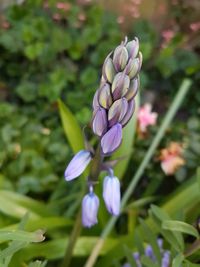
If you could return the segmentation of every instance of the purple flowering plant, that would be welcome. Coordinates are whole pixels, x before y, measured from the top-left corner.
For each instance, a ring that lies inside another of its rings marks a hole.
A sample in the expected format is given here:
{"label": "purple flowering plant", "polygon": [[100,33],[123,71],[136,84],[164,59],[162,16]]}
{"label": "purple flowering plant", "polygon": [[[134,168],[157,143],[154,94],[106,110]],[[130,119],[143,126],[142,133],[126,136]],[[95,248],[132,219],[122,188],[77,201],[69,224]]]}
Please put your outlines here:
{"label": "purple flowering plant", "polygon": [[108,212],[114,216],[118,216],[120,212],[120,204],[121,196],[119,179],[114,175],[113,162],[105,159],[113,154],[119,147],[122,141],[122,130],[130,120],[134,112],[135,106],[135,97],[139,88],[139,74],[142,63],[142,55],[139,49],[139,40],[136,38],[130,42],[127,38],[110,53],[106,58],[103,64],[102,71],[102,75],[99,88],[97,89],[93,99],[93,114],[91,124],[92,131],[98,138],[98,144],[96,150],[85,139],[86,149],[80,151],[75,155],[67,166],[64,175],[66,181],[70,181],[81,175],[90,163],[90,173],[87,180],[89,192],[82,200],[82,224],[86,227],[90,227],[94,225],[98,222],[97,217],[99,205],[99,200],[97,196],[94,192],[94,185],[96,184],[101,171],[106,171],[108,175],[104,178],[103,185],[103,198]]}

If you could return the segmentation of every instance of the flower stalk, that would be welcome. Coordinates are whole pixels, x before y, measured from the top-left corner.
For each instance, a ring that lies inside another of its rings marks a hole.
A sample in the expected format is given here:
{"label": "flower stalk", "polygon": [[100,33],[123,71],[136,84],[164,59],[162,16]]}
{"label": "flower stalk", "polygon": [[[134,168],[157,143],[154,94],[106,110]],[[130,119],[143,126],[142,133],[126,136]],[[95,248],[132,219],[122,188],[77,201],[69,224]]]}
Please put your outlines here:
{"label": "flower stalk", "polygon": [[[132,179],[128,187],[123,196],[121,203],[121,209],[123,209],[134,190],[136,186],[140,180],[146,168],[160,143],[175,115],[180,106],[189,90],[190,87],[192,83],[192,81],[188,79],[184,79],[166,115],[161,125],[146,154],[146,155],[140,165]],[[104,244],[104,242],[106,238],[110,233],[114,226],[116,222],[118,217],[112,217],[108,222],[102,232],[87,261],[84,267],[93,267]]]}

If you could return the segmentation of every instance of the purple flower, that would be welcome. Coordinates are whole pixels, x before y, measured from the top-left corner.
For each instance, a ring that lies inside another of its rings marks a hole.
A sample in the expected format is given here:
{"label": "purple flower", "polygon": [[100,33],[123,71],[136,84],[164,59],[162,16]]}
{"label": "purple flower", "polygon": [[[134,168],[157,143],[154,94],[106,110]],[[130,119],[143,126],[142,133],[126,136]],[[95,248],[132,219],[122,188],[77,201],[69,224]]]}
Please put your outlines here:
{"label": "purple flower", "polygon": [[162,266],[160,267],[169,267],[170,265],[170,252],[169,251],[165,251],[163,254],[162,262]]}
{"label": "purple flower", "polygon": [[103,187],[103,196],[108,212],[115,216],[119,215],[120,211],[120,202],[121,198],[120,189],[120,183],[117,177],[113,176],[107,176],[104,178]]}
{"label": "purple flower", "polygon": [[118,148],[121,143],[122,139],[122,127],[120,123],[117,123],[103,136],[101,140],[101,144],[102,150],[104,154],[109,154],[113,152]]}
{"label": "purple flower", "polygon": [[107,115],[105,109],[101,108],[99,108],[96,112],[94,116],[92,124],[93,130],[96,135],[101,136],[106,132],[107,128]]}
{"label": "purple flower", "polygon": [[85,169],[91,160],[91,155],[90,151],[85,150],[81,150],[74,156],[68,165],[65,171],[65,173],[64,175],[66,180],[68,181],[72,180],[77,177],[81,174],[82,174]]}
{"label": "purple flower", "polygon": [[97,196],[92,192],[90,192],[83,198],[82,203],[82,223],[84,226],[89,228],[94,225],[98,222],[97,217],[98,210],[99,206],[99,200]]}

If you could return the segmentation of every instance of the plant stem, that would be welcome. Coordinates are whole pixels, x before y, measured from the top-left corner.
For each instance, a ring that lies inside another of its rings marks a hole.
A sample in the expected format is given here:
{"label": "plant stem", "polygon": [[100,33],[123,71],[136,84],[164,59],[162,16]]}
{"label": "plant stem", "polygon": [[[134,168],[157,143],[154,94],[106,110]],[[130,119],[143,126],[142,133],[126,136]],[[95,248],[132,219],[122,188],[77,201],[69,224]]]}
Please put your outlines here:
{"label": "plant stem", "polygon": [[[190,87],[192,82],[188,79],[184,79],[165,117],[160,128],[152,142],[146,154],[146,155],[140,165],[126,190],[122,199],[121,205],[121,209],[123,209],[134,190],[137,184],[141,178],[154,153],[161,141],[166,131],[175,115],[183,100],[189,90]],[[101,235],[93,249],[92,252],[85,265],[85,267],[90,267],[94,266],[106,238],[109,234],[114,226],[116,222],[118,217],[112,217],[108,222],[101,234]]]}
{"label": "plant stem", "polygon": [[68,267],[70,264],[73,253],[73,250],[76,242],[81,232],[82,227],[81,220],[81,209],[80,209],[77,215],[76,219],[71,235],[70,235],[66,250],[65,254],[61,267]]}

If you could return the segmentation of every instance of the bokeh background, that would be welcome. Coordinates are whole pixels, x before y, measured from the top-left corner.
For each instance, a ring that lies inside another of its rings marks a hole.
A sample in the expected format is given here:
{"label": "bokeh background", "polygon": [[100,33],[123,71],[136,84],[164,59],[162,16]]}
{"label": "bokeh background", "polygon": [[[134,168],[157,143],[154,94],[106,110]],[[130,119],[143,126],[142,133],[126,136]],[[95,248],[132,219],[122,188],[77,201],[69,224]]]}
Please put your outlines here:
{"label": "bokeh background", "polygon": [[[161,144],[160,150],[173,141],[183,144],[184,148],[184,165],[170,176],[166,176],[161,169],[158,150],[154,158],[148,166],[147,171],[133,197],[138,198],[155,195],[159,195],[159,201],[163,202],[172,192],[193,177],[199,164],[200,154],[200,63],[199,59],[200,47],[200,0],[101,0],[97,1],[87,0],[62,1],[52,0],[18,0],[14,1],[6,0],[0,0],[0,191],[5,192],[14,192],[18,195],[25,195],[32,200],[44,202],[55,216],[59,216],[68,220],[67,229],[62,225],[61,229],[55,224],[55,229],[47,236],[47,240],[56,240],[66,234],[71,232],[73,221],[80,204],[78,193],[80,183],[68,184],[64,182],[63,173],[66,166],[73,154],[64,133],[60,119],[57,100],[61,98],[75,116],[81,127],[89,124],[92,112],[91,105],[93,96],[99,85],[102,65],[107,54],[117,46],[125,36],[132,40],[136,35],[140,41],[140,49],[143,54],[143,67],[141,73],[141,105],[148,102],[158,114],[158,122],[143,136],[137,134],[134,151],[123,179],[122,190],[128,186],[129,181],[145,154],[160,124],[184,77],[190,78],[193,84],[189,93],[176,117],[176,121],[168,131]],[[22,216],[15,206],[9,210],[10,206],[5,206],[8,200],[2,193],[2,201],[0,205],[0,224],[1,228],[17,223]],[[126,216],[122,216],[117,225],[118,232],[123,234],[127,232]],[[102,218],[100,225],[91,231],[85,230],[86,235],[98,235],[105,224]],[[49,261],[47,266],[59,266],[63,252]],[[42,256],[33,253],[25,262]],[[199,215],[197,209],[191,220],[195,221]],[[142,210],[138,213],[143,216],[147,211]],[[30,207],[26,207],[21,204],[25,210],[29,211]],[[23,265],[12,265],[16,267]]]}

